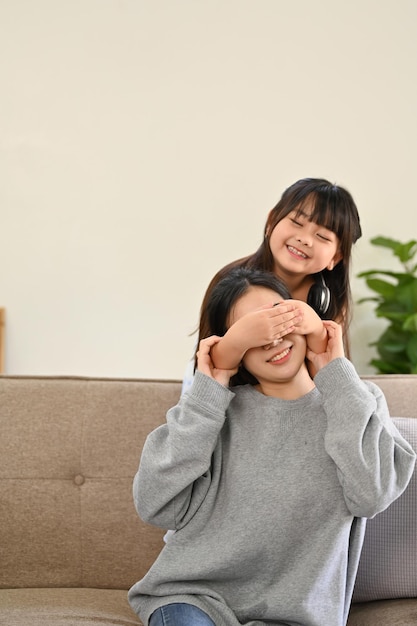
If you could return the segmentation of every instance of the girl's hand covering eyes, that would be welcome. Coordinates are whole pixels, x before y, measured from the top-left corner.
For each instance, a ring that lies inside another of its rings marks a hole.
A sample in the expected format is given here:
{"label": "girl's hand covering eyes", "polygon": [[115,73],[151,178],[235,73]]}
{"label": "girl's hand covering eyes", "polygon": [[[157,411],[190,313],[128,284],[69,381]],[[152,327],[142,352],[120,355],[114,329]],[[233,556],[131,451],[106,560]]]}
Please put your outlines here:
{"label": "girl's hand covering eyes", "polygon": [[301,310],[291,301],[281,301],[278,307],[276,302],[272,302],[244,315],[231,325],[219,344],[213,346],[212,359],[215,366],[224,369],[230,369],[238,367],[248,349],[259,347],[268,346],[293,331],[300,322]]}
{"label": "girl's hand covering eyes", "polygon": [[236,321],[229,329],[225,335],[235,339],[236,345],[241,347],[243,355],[250,348],[265,346],[283,337],[291,332],[301,323],[303,312],[295,301],[287,300],[266,305],[245,315]]}

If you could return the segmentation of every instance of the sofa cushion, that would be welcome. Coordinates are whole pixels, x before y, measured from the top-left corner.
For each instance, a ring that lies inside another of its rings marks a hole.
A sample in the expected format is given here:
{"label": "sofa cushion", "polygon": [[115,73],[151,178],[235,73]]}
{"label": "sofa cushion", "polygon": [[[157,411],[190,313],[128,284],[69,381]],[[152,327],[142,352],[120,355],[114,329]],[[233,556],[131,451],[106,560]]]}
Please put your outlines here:
{"label": "sofa cushion", "polygon": [[0,557],[0,587],[78,587],[127,589],[144,575],[157,556],[162,546],[163,531],[143,523],[135,511],[132,494],[133,477],[137,469],[142,446],[148,432],[164,421],[166,410],[177,402],[181,384],[172,382],[134,381],[73,378],[12,378],[2,377],[0,387]]}
{"label": "sofa cushion", "polygon": [[0,623],[9,626],[20,626],[24,624],[32,626],[83,626],[107,626],[111,624],[121,626],[140,626],[142,623],[132,610],[127,600],[127,592],[123,590],[79,589],[49,588],[51,589],[28,588],[30,589],[6,589],[0,590]]}
{"label": "sofa cushion", "polygon": [[[358,602],[396,598],[417,597],[417,470],[415,470],[411,480],[405,492],[387,509],[372,519],[368,521],[365,536],[353,598],[353,602]],[[417,418],[398,417],[393,420],[398,429],[413,447],[417,451]]]}
{"label": "sofa cushion", "polygon": [[350,612],[347,626],[409,626],[417,624],[417,602],[413,599],[399,599],[397,600],[390,600],[371,602],[367,602],[353,605]]}

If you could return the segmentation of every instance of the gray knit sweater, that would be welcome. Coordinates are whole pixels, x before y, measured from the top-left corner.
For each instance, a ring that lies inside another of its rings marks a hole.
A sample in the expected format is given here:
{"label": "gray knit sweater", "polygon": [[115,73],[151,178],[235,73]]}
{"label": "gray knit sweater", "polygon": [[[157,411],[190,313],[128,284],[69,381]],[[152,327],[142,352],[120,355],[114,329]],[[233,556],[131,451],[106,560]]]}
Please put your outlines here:
{"label": "gray knit sweater", "polygon": [[414,468],[415,453],[393,425],[381,390],[375,384],[362,382],[348,359],[336,359],[319,371],[315,378],[316,388],[300,399],[288,401],[262,395],[251,386],[236,387],[230,390],[197,371],[191,390],[167,413],[167,423],[150,434],[144,446],[139,469],[134,481],[134,500],[139,515],[146,521],[166,529],[176,529],[147,575],[129,590],[129,602],[145,624],[154,610],[164,604],[175,602],[192,603],[208,613],[217,626],[262,625],[285,626],[345,626],[364,533],[365,519],[382,511],[402,493],[408,483]]}

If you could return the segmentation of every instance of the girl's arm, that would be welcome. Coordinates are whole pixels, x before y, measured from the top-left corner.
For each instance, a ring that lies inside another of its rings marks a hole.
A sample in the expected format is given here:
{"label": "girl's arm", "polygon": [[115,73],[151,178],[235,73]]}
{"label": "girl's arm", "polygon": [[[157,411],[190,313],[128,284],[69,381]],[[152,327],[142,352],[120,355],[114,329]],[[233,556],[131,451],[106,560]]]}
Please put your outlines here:
{"label": "girl's arm", "polygon": [[296,334],[302,334],[306,336],[307,348],[316,353],[320,353],[326,350],[328,338],[326,327],[323,321],[314,310],[308,304],[303,301],[295,300],[288,300],[289,303],[293,302],[300,314],[298,318],[298,321],[293,330]]}

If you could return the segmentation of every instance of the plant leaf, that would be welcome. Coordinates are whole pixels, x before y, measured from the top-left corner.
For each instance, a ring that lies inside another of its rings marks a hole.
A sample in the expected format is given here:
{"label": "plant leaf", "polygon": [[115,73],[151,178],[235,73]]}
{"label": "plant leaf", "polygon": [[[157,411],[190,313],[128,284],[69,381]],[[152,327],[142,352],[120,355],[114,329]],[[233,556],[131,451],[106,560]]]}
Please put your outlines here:
{"label": "plant leaf", "polygon": [[391,325],[384,331],[378,340],[373,343],[376,347],[381,357],[385,360],[390,360],[395,354],[397,359],[399,354],[403,354],[404,358],[406,355],[406,349],[410,335],[404,333],[400,328],[395,328]]}
{"label": "plant leaf", "polygon": [[406,374],[410,373],[410,368],[406,363],[402,362],[403,363],[388,362],[376,359],[372,359],[369,364],[376,368],[381,374]]}
{"label": "plant leaf", "polygon": [[399,282],[412,280],[414,277],[408,272],[395,272],[390,270],[374,269],[373,270],[369,270],[358,273],[357,276],[360,277],[376,276],[380,275],[387,276],[394,278]]}
{"label": "plant leaf", "polygon": [[406,263],[412,259],[415,255],[417,251],[417,240],[411,240],[405,243],[389,238],[380,236],[374,238],[370,240],[373,245],[384,247],[391,249],[393,253],[402,263]]}
{"label": "plant leaf", "polygon": [[382,374],[408,374],[417,371],[417,263],[411,261],[417,253],[417,240],[411,240],[404,243],[394,239],[380,236],[370,240],[372,244],[390,249],[403,265],[405,271],[399,272],[381,269],[373,269],[361,272],[357,275],[366,281],[367,287],[377,295],[363,297],[358,303],[369,301],[374,303],[376,317],[387,319],[389,323],[378,339],[369,345],[376,347],[379,358],[372,359],[370,363]]}
{"label": "plant leaf", "polygon": [[413,366],[417,366],[417,334],[413,334],[410,339],[407,345],[406,349],[407,355],[409,359]]}
{"label": "plant leaf", "polygon": [[375,297],[363,297],[357,301],[357,304],[360,304],[367,301],[379,302],[380,300],[379,298]]}
{"label": "plant leaf", "polygon": [[409,315],[403,325],[403,329],[406,331],[417,333],[417,313],[415,313],[410,316]]}
{"label": "plant leaf", "polygon": [[394,295],[395,291],[395,285],[386,281],[380,279],[374,278],[367,278],[366,281],[368,288],[382,296],[387,299],[391,299]]}

